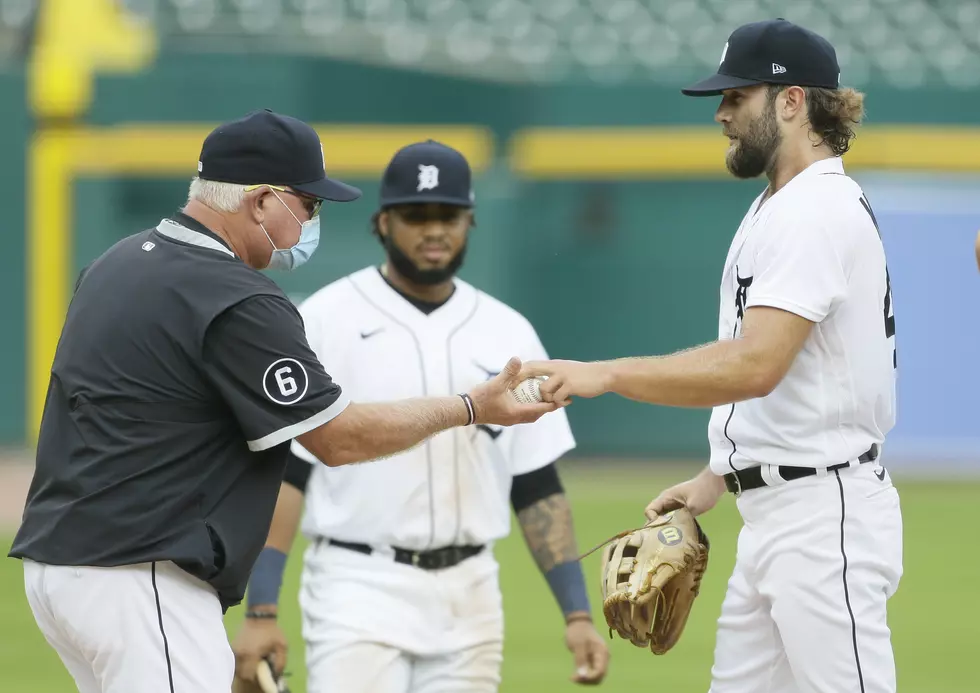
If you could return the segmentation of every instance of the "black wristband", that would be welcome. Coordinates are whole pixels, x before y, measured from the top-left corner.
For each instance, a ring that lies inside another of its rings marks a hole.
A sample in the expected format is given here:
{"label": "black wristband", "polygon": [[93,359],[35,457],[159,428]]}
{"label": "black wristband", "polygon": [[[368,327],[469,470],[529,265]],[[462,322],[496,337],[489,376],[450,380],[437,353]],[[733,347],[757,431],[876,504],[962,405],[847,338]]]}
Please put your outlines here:
{"label": "black wristband", "polygon": [[468,415],[468,421],[466,425],[471,425],[475,423],[476,419],[475,407],[470,396],[465,393],[460,393],[459,395],[462,399],[467,409]]}
{"label": "black wristband", "polygon": [[556,565],[544,575],[563,613],[566,617],[571,613],[580,611],[590,613],[590,607],[583,573],[579,561],[572,561]]}
{"label": "black wristband", "polygon": [[278,615],[276,612],[264,611],[258,611],[253,610],[245,612],[245,619],[276,619]]}
{"label": "black wristband", "polygon": [[267,545],[261,551],[253,567],[248,586],[248,595],[246,605],[249,610],[261,605],[277,605],[287,557],[286,553]]}

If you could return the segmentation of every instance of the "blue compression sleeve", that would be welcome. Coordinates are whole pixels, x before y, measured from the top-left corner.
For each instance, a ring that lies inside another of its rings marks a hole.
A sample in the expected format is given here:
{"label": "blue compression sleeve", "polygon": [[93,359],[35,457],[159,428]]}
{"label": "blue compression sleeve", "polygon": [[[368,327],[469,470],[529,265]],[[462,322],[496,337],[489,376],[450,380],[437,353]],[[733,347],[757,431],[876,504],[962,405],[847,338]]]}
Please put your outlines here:
{"label": "blue compression sleeve", "polygon": [[260,553],[253,568],[249,581],[247,607],[251,608],[257,605],[277,604],[283,576],[287,555],[281,551],[267,546]]}
{"label": "blue compression sleeve", "polygon": [[577,611],[590,611],[590,607],[583,573],[579,561],[573,561],[556,565],[544,575],[564,615]]}

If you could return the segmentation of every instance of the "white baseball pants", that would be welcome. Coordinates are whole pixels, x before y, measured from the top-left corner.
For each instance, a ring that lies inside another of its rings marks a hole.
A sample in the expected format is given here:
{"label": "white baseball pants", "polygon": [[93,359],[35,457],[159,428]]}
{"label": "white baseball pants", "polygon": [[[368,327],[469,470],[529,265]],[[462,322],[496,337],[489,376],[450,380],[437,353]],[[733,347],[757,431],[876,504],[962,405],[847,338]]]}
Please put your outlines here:
{"label": "white baseball pants", "polygon": [[234,658],[224,628],[220,604],[213,588],[166,561],[111,568],[52,566],[24,560],[26,595],[39,627],[76,682],[79,693],[230,693],[234,672]]}
{"label": "white baseball pants", "polygon": [[885,603],[897,589],[902,572],[902,520],[898,494],[885,470],[874,464],[868,463],[838,471],[744,492],[736,502],[745,524],[739,535],[736,564],[720,614],[710,693],[894,693],[896,688],[895,666]]}
{"label": "white baseball pants", "polygon": [[376,554],[368,555],[324,544],[310,546],[306,551],[300,593],[308,675],[307,693],[485,693],[495,693],[499,687],[503,637],[502,601],[498,583],[498,566],[489,549],[451,568],[429,571],[394,562],[391,557]]}

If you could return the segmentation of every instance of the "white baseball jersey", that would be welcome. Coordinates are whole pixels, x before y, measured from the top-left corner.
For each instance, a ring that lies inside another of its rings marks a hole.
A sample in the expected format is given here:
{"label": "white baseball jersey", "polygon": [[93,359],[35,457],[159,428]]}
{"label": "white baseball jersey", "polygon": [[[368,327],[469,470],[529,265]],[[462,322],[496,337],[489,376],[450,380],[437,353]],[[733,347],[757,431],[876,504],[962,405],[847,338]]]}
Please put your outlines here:
{"label": "white baseball jersey", "polygon": [[813,163],[765,202],[758,196],[740,225],[727,256],[720,291],[719,340],[739,337],[744,310],[758,305],[788,310],[816,324],[782,382],[768,396],[714,408],[710,422],[711,468],[719,474],[767,463],[820,468],[856,459],[875,443],[881,444],[895,421],[895,364],[894,317],[883,246],[871,208],[858,184],[845,174],[840,157]]}
{"label": "white baseball jersey", "polygon": [[[302,530],[308,537],[323,537],[378,546],[421,550],[455,544],[484,544],[506,536],[510,527],[510,494],[512,477],[544,467],[574,447],[574,440],[564,410],[543,415],[537,422],[510,427],[472,426],[443,431],[415,448],[381,460],[332,468],[317,463],[308,484]],[[330,284],[307,298],[300,306],[310,344],[325,368],[353,402],[388,401],[414,397],[452,395],[465,391],[497,374],[512,355],[528,361],[548,358],[534,328],[520,313],[458,278],[455,291],[449,301],[427,316],[392,288],[375,267],[368,267]],[[295,455],[312,462],[316,459],[294,440]]]}

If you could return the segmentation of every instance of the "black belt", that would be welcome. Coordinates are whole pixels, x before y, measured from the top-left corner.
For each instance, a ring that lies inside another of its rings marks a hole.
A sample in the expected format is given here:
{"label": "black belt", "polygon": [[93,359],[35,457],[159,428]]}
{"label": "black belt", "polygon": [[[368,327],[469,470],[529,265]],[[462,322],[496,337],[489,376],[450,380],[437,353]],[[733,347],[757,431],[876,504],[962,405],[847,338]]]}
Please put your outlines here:
{"label": "black belt", "polygon": [[[737,496],[745,491],[767,486],[762,474],[762,467],[754,467],[736,471],[724,475],[725,483],[728,490]],[[816,475],[818,469],[807,467],[800,467],[772,465],[769,467],[782,479],[789,481]],[[875,461],[879,452],[877,444],[873,444],[869,450],[858,458],[858,464]],[[827,472],[834,472],[852,465],[848,462],[827,466]]]}
{"label": "black belt", "polygon": [[[476,555],[483,551],[484,545],[463,545],[459,546],[449,546],[436,549],[421,551],[415,551],[394,547],[394,558],[396,562],[415,566],[425,570],[436,570],[452,567],[471,557]],[[369,555],[373,553],[373,549],[365,544],[355,543],[332,539],[317,538],[317,544],[325,541],[331,545]]]}

